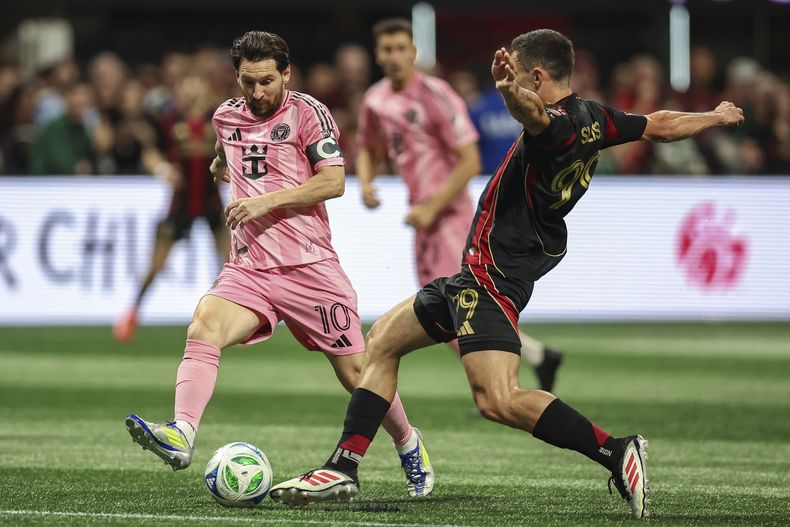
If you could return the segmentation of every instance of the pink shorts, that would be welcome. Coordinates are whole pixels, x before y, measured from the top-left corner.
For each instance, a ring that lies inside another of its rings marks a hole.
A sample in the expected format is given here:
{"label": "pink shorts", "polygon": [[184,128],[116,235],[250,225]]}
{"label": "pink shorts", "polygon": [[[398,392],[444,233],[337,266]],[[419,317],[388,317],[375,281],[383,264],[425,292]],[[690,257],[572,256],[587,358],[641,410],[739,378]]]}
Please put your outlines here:
{"label": "pink shorts", "polygon": [[262,270],[257,270],[230,263],[225,264],[219,276],[207,294],[214,295],[240,305],[258,314],[262,323],[260,327],[241,343],[250,344],[266,340],[271,337],[276,324],[282,320],[301,344],[308,350],[325,352],[334,355],[348,355],[364,352],[364,344],[360,321],[357,311],[357,296],[349,280],[337,260],[329,259],[305,265]]}
{"label": "pink shorts", "polygon": [[441,217],[431,229],[422,231],[417,231],[415,237],[415,256],[417,275],[420,288],[437,278],[453,276],[461,270],[462,253],[464,249],[471,224],[472,218],[466,214],[453,214]]}

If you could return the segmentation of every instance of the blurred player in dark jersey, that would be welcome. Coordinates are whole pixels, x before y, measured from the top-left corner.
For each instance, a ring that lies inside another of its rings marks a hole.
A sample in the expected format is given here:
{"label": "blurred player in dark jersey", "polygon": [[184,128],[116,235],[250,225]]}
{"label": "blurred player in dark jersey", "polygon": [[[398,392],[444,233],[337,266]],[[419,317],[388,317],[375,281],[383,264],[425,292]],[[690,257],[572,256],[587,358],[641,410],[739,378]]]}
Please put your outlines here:
{"label": "blurred player in dark jersey", "polygon": [[[724,102],[705,114],[659,111],[646,115],[627,114],[599,103],[580,99],[569,87],[574,60],[572,42],[558,32],[542,29],[514,38],[511,53],[503,48],[496,52],[491,73],[511,115],[524,127],[481,197],[467,241],[461,273],[435,280],[380,318],[368,334],[366,365],[362,380],[351,397],[340,442],[324,466],[357,481],[357,468],[396,390],[399,359],[415,349],[458,338],[462,360],[477,407],[486,418],[532,433],[537,438],[558,447],[574,450],[601,464],[611,475],[610,480],[629,504],[634,518],[646,517],[648,488],[645,439],[640,435],[614,438],[547,391],[521,389],[518,376],[520,342],[516,320],[531,296],[534,282],[557,265],[566,253],[567,228],[563,219],[588,189],[601,150],[622,143],[640,140],[668,142],[691,137],[711,127],[740,125],[744,112],[729,102]],[[287,487],[296,495],[311,491],[298,477],[274,487],[272,493]],[[349,450],[354,456],[336,455]]]}
{"label": "blurred player in dark jersey", "polygon": [[203,218],[210,227],[218,254],[226,261],[230,250],[230,238],[225,223],[223,207],[217,186],[209,170],[209,166],[214,154],[215,137],[211,122],[211,102],[207,84],[202,78],[191,76],[183,79],[178,86],[176,96],[178,110],[162,119],[161,126],[165,156],[146,163],[152,173],[169,181],[174,188],[168,215],[158,224],[152,258],[146,274],[140,285],[132,307],[114,324],[113,333],[117,341],[127,342],[132,339],[138,324],[138,314],[145,296],[156,277],[163,269],[171,250],[176,242],[189,236],[194,219]]}

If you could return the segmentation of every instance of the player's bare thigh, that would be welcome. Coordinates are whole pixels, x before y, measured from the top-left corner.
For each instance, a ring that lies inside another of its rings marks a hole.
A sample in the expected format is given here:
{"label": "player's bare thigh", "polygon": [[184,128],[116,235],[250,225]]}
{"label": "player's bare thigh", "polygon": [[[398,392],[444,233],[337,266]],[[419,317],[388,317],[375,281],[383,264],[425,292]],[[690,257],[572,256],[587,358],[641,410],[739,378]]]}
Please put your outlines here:
{"label": "player's bare thigh", "polygon": [[414,294],[391,309],[376,321],[368,333],[366,339],[366,364],[378,356],[400,357],[414,350],[432,345],[436,343],[424,330],[416,315],[413,307],[415,296]]}
{"label": "player's bare thigh", "polygon": [[531,432],[538,419],[545,409],[555,398],[550,393],[537,390],[524,390],[519,387],[518,370],[521,356],[513,353],[496,350],[470,352],[461,357],[475,402],[484,417],[517,428]]}
{"label": "player's bare thigh", "polygon": [[261,325],[261,321],[256,313],[240,305],[215,295],[207,294],[201,298],[194,312],[192,321],[188,330],[188,338],[198,340],[209,343],[221,349],[241,342],[254,333]]}
{"label": "player's bare thigh", "polygon": [[413,305],[415,296],[414,295],[390,310],[377,321],[367,335],[365,357],[362,377],[358,386],[370,390],[391,401],[396,391],[399,359],[413,350],[428,346],[436,343],[424,330],[414,311]]}
{"label": "player's bare thigh", "polygon": [[[413,310],[414,295],[393,308],[384,315],[373,325],[366,338],[366,349],[365,353],[338,356],[330,353],[325,353],[333,367],[339,380],[348,391],[353,391],[360,383],[363,368],[371,362],[378,360],[388,360],[405,355],[409,352],[436,343],[424,331]],[[376,370],[376,363],[371,368],[372,375]]]}

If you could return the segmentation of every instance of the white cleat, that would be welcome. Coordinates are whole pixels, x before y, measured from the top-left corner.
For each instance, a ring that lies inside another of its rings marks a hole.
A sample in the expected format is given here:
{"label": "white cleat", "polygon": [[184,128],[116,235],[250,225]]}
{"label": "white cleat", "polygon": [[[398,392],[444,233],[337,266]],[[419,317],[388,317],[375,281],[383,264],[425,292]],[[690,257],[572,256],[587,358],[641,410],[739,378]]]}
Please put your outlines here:
{"label": "white cleat", "polygon": [[318,468],[310,471],[297,477],[274,486],[268,494],[274,501],[293,506],[303,506],[325,501],[348,502],[352,501],[359,492],[359,485],[353,478],[341,472],[326,468]]}
{"label": "white cleat", "polygon": [[404,454],[399,454],[401,465],[406,476],[406,483],[408,492],[411,497],[426,497],[431,494],[434,486],[435,476],[427,451],[423,442],[421,432],[416,428],[412,428],[417,437],[417,446],[412,450]]}
{"label": "white cleat", "polygon": [[133,441],[141,445],[144,450],[149,450],[159,457],[175,471],[187,468],[191,463],[193,450],[184,434],[176,427],[174,422],[160,424],[146,421],[134,414],[130,414],[125,420],[125,425],[131,436]]}
{"label": "white cleat", "polygon": [[611,476],[610,483],[614,483],[621,495],[629,504],[634,518],[641,519],[649,516],[647,506],[650,502],[649,495],[649,481],[646,466],[648,441],[640,435],[625,437],[625,449],[618,471]]}

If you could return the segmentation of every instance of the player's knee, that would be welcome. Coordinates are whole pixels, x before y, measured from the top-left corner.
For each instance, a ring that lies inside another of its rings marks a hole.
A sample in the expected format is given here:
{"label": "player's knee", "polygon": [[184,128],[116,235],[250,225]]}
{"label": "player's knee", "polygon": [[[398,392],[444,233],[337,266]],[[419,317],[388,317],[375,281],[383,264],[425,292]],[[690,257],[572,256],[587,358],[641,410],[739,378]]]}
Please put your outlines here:
{"label": "player's knee", "polygon": [[476,401],[480,414],[485,418],[492,421],[502,423],[504,422],[504,416],[501,410],[500,406],[498,406],[495,400],[482,398]]}
{"label": "player's knee", "polygon": [[217,321],[198,312],[195,315],[187,330],[187,338],[204,342],[209,343],[221,348],[222,346],[220,329],[220,325]]}
{"label": "player's knee", "polygon": [[509,399],[502,394],[498,394],[481,388],[475,391],[474,398],[481,415],[487,419],[500,423],[507,424],[511,423],[511,415]]}

